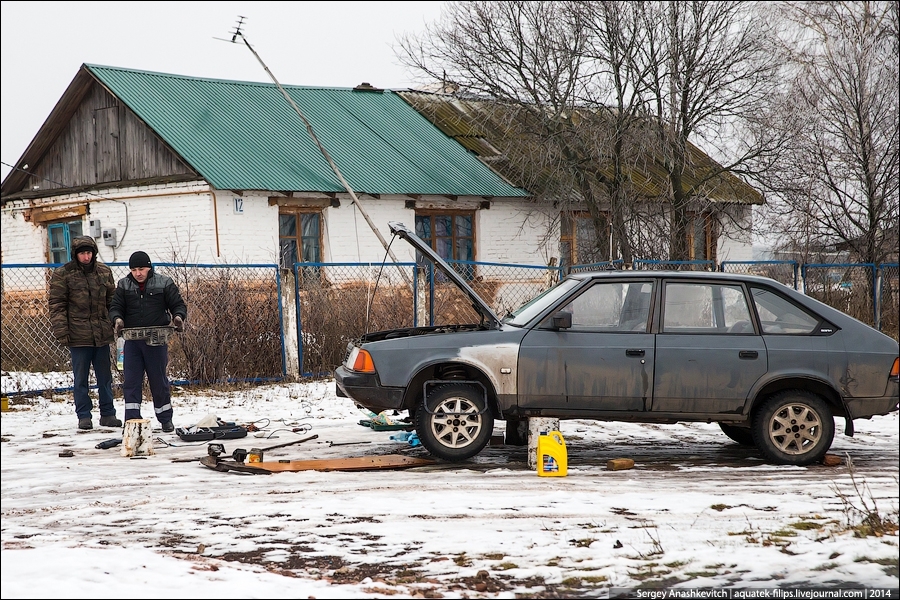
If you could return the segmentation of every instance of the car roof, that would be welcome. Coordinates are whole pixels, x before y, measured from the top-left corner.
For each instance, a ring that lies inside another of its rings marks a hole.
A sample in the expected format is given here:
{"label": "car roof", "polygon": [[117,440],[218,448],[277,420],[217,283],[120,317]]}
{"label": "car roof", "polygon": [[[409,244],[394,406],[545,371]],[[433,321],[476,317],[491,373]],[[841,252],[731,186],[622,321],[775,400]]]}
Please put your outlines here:
{"label": "car roof", "polygon": [[704,271],[645,270],[609,270],[607,271],[582,271],[568,274],[569,278],[581,280],[599,278],[639,278],[696,279],[725,280],[775,284],[785,287],[781,282],[767,277],[741,273],[735,273]]}

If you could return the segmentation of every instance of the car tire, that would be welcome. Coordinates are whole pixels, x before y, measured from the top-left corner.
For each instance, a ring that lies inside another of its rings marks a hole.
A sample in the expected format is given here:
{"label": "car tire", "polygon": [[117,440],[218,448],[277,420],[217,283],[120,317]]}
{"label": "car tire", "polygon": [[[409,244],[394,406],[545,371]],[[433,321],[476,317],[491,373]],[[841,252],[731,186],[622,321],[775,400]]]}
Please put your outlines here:
{"label": "car tire", "polygon": [[479,453],[489,441],[493,431],[493,416],[487,407],[484,392],[473,385],[460,383],[449,383],[437,386],[429,393],[417,411],[415,417],[416,431],[423,446],[435,457],[452,462],[465,460]]}
{"label": "car tire", "polygon": [[722,423],[718,423],[723,433],[730,439],[743,446],[756,446],[753,437],[752,431],[750,427],[743,427]]}
{"label": "car tire", "polygon": [[831,408],[821,397],[803,390],[789,390],[775,395],[768,399],[754,415],[752,429],[753,438],[756,446],[766,458],[777,464],[795,465],[802,466],[819,462],[830,448],[835,432],[834,418]]}

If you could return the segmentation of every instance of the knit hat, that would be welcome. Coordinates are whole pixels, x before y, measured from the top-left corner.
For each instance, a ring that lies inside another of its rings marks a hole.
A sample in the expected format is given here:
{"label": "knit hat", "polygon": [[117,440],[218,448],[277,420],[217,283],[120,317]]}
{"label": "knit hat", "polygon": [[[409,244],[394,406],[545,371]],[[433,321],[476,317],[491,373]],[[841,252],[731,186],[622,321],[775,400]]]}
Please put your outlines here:
{"label": "knit hat", "polygon": [[86,251],[95,252],[95,248],[91,245],[86,243],[82,243],[73,249],[73,254],[77,254]]}
{"label": "knit hat", "polygon": [[133,253],[130,257],[129,262],[129,269],[132,269],[142,267],[152,267],[151,261],[147,253],[142,251],[138,251]]}

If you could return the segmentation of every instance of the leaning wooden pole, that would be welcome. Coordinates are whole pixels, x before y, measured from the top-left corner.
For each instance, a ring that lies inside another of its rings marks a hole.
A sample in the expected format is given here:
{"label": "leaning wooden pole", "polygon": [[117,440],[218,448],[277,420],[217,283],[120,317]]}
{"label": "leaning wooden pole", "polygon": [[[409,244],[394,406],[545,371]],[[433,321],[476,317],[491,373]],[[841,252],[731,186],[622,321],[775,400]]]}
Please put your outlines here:
{"label": "leaning wooden pole", "polygon": [[[395,263],[399,262],[386,241],[360,202],[356,194],[341,173],[338,167],[316,135],[310,123],[296,104],[242,33],[239,24],[232,39],[235,42],[238,35],[264,69],[283,96],[303,122],[310,136],[351,198],[353,203],[360,212],[390,257]],[[409,285],[413,286],[410,278],[404,270],[400,270]]]}

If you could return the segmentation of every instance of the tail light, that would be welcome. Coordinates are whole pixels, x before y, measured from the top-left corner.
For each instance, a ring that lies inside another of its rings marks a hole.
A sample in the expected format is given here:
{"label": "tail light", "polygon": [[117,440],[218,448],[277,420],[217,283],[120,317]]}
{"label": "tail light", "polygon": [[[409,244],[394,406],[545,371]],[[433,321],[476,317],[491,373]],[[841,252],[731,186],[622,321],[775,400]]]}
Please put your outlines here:
{"label": "tail light", "polygon": [[900,357],[894,359],[895,360],[891,369],[890,374],[891,378],[900,378]]}

